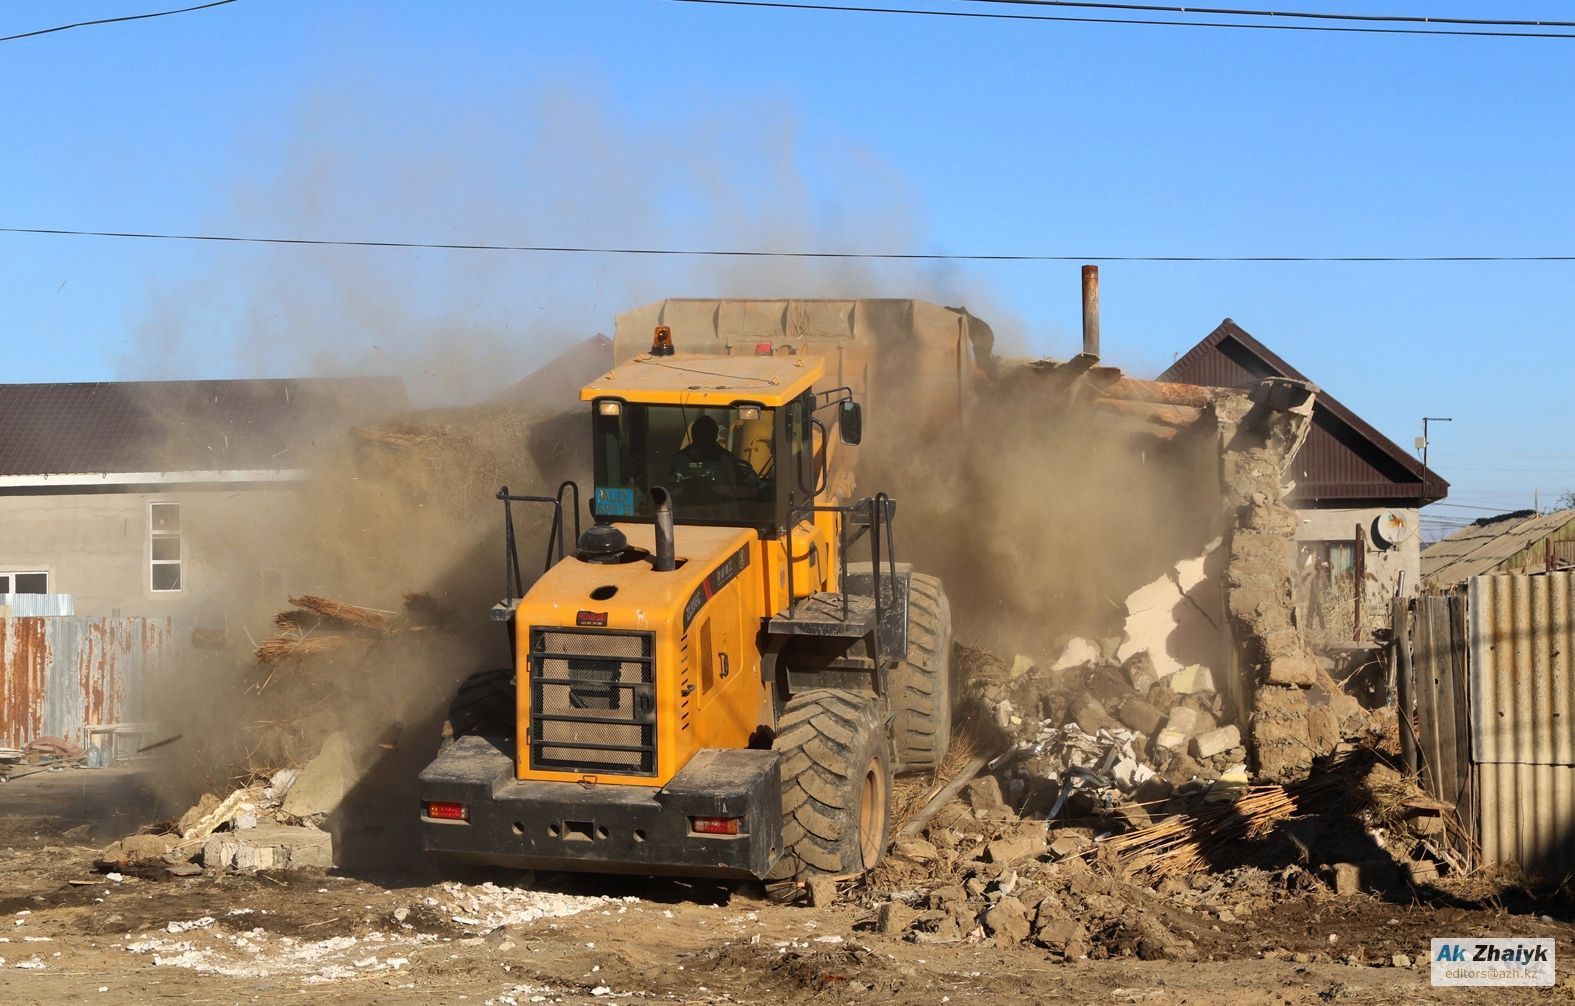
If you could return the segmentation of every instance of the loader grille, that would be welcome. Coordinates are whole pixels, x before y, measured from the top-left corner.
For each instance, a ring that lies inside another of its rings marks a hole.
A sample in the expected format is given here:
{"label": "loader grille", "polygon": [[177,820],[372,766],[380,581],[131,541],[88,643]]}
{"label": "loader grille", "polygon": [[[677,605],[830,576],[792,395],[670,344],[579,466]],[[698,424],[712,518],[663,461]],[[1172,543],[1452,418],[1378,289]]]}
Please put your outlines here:
{"label": "loader grille", "polygon": [[639,775],[655,774],[655,695],[652,634],[561,628],[532,628],[529,660],[531,699],[530,746],[531,768],[552,770]]}

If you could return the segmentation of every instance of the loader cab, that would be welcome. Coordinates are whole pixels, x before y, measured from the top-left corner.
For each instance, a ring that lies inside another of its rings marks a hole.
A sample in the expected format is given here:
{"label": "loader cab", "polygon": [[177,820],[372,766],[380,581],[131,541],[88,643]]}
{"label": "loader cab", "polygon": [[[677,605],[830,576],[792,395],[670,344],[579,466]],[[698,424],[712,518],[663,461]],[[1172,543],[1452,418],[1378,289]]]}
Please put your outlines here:
{"label": "loader cab", "polygon": [[652,489],[660,486],[671,492],[678,524],[749,527],[764,537],[774,537],[787,525],[790,496],[800,504],[813,494],[817,475],[810,451],[814,397],[808,389],[783,405],[773,406],[745,399],[730,403],[697,405],[632,401],[610,396],[595,398],[592,408],[595,512],[621,522],[652,522],[656,518]]}
{"label": "loader cab", "polygon": [[845,387],[834,396],[816,395],[813,388],[826,372],[820,357],[796,355],[676,355],[670,333],[659,327],[652,351],[620,365],[581,389],[581,400],[590,404],[593,429],[594,508],[597,514],[624,523],[655,523],[654,489],[661,486],[672,494],[676,524],[749,527],[763,538],[775,538],[804,516],[825,483],[825,453],[816,456],[817,433],[824,442],[825,424],[816,418],[816,411],[852,398]]}

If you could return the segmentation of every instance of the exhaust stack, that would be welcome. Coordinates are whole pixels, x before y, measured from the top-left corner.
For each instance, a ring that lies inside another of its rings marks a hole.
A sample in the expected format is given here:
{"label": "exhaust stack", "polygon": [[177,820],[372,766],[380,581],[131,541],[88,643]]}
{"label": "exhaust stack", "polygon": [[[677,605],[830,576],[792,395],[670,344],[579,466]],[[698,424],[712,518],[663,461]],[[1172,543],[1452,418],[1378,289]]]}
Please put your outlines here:
{"label": "exhaust stack", "polygon": [[671,495],[664,487],[652,486],[651,497],[655,507],[655,544],[654,569],[659,572],[673,571],[676,567],[674,535],[674,518]]}
{"label": "exhaust stack", "polygon": [[1100,354],[1099,274],[1098,265],[1082,265],[1082,292],[1083,354],[1098,359]]}

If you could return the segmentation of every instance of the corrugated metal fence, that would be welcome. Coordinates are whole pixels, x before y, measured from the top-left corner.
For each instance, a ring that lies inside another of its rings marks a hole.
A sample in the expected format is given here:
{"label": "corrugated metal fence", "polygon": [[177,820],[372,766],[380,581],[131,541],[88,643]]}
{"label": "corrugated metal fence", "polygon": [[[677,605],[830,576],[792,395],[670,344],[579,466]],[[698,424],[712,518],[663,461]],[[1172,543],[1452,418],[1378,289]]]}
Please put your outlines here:
{"label": "corrugated metal fence", "polygon": [[139,700],[145,680],[168,664],[173,649],[174,629],[169,618],[100,618],[62,616],[0,618],[0,746],[21,747],[38,736],[59,736],[83,745],[88,743],[86,727],[141,718]]}
{"label": "corrugated metal fence", "polygon": [[1515,861],[1529,866],[1567,868],[1575,866],[1575,678],[1570,665],[1575,656],[1575,624],[1572,620],[1575,574],[1565,572],[1540,575],[1497,575],[1473,577],[1469,585],[1471,688],[1470,740],[1479,808],[1479,838],[1485,862]]}

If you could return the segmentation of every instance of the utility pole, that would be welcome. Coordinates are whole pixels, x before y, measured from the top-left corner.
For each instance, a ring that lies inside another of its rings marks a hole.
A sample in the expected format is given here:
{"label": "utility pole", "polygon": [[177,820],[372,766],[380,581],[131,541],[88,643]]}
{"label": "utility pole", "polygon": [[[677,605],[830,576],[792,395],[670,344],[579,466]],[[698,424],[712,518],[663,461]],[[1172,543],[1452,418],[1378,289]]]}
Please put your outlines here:
{"label": "utility pole", "polygon": [[1452,417],[1431,417],[1423,416],[1422,420],[1423,426],[1423,435],[1417,439],[1416,447],[1422,452],[1422,462],[1424,467],[1423,484],[1422,491],[1425,496],[1428,490],[1427,479],[1429,471],[1428,466],[1428,451],[1429,445],[1428,426],[1429,422],[1447,422],[1452,421]]}

